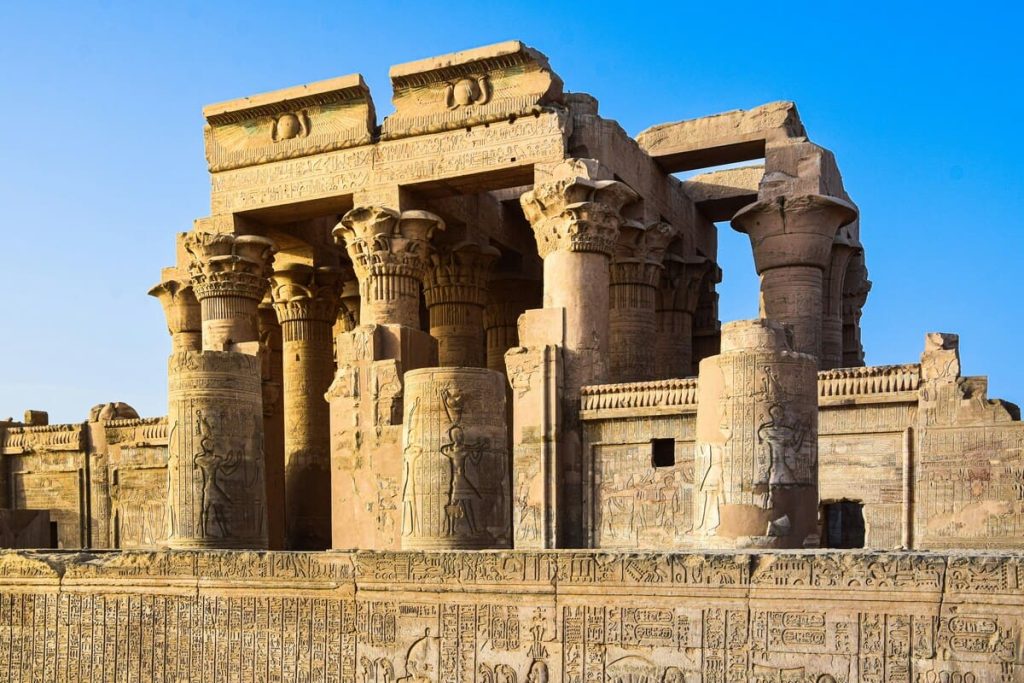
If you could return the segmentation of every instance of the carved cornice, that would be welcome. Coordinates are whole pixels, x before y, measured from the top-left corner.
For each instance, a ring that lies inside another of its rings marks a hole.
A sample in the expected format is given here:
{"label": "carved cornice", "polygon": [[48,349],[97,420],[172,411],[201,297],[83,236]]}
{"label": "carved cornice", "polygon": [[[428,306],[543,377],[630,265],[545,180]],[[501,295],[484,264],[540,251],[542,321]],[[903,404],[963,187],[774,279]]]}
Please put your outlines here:
{"label": "carved cornice", "polygon": [[598,419],[626,413],[630,416],[640,416],[661,413],[695,412],[697,405],[697,377],[643,382],[585,386],[580,391],[582,416],[585,419]]}
{"label": "carved cornice", "polygon": [[271,240],[259,236],[222,234],[194,231],[185,236],[184,247],[190,256],[189,271],[195,296],[200,302],[208,298],[228,296],[239,297],[260,301],[265,294],[271,270],[275,248]]}
{"label": "carved cornice", "polygon": [[545,55],[516,41],[508,41],[503,43],[395,66],[390,71],[395,112],[384,120],[381,129],[381,138],[387,140],[472,126],[533,115],[562,102],[562,80],[552,72]]}
{"label": "carved cornice", "polygon": [[35,426],[8,426],[5,431],[5,436],[0,453],[6,455],[29,454],[38,452],[61,451],[85,451],[86,428],[83,423]]}
{"label": "carved cornice", "polygon": [[275,272],[271,279],[271,293],[274,309],[281,324],[308,320],[332,324],[336,320],[340,303],[342,270],[332,268],[320,268],[299,264],[294,264]]}
{"label": "carved cornice", "polygon": [[374,107],[369,90],[359,74],[347,76],[230,101],[205,107],[204,114],[208,123],[204,131],[207,161],[211,172],[219,172],[252,165],[322,153],[370,143],[376,122]]}
{"label": "carved cornice", "polygon": [[595,180],[578,174],[587,170],[584,164],[570,160],[564,164],[555,180],[540,184],[521,196],[520,201],[525,214],[535,234],[540,256],[544,257],[556,251],[595,252],[610,255],[614,253],[624,219],[620,213],[623,207],[637,199],[638,195],[622,182],[611,180]]}
{"label": "carved cornice", "polygon": [[818,389],[819,403],[823,405],[862,402],[862,398],[889,395],[892,400],[905,400],[916,401],[921,380],[921,364],[904,364],[900,365],[871,366],[823,370],[818,373]]}
{"label": "carved cornice", "polygon": [[441,218],[429,212],[412,210],[399,213],[383,206],[355,207],[345,214],[333,231],[334,239],[344,245],[352,261],[354,270],[361,284],[373,276],[391,275],[409,277],[422,283],[430,262],[431,245],[429,241],[436,231],[445,229],[445,223]]}

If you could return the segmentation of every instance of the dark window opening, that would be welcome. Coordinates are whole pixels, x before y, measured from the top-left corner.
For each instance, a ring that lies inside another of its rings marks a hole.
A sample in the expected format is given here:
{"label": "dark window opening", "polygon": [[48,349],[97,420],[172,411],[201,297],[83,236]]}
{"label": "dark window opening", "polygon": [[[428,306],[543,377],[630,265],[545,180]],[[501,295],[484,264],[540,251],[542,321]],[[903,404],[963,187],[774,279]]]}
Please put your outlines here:
{"label": "dark window opening", "polygon": [[652,452],[652,466],[656,468],[663,467],[671,467],[675,465],[675,440],[671,438],[657,438],[651,440]]}
{"label": "dark window opening", "polygon": [[823,508],[824,532],[823,547],[843,549],[863,548],[865,539],[865,526],[863,514],[863,504],[855,501],[840,501],[825,504]]}
{"label": "dark window opening", "polygon": [[51,521],[49,525],[50,546],[49,547],[54,549],[59,548],[59,542],[58,523],[55,521]]}

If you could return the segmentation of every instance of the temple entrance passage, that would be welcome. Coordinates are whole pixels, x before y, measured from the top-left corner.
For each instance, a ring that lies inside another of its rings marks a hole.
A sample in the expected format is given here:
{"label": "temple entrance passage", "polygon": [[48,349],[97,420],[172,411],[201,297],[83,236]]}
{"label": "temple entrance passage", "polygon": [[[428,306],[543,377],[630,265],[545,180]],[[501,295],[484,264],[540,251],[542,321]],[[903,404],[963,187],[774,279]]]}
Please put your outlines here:
{"label": "temple entrance passage", "polygon": [[863,514],[863,504],[855,501],[840,501],[824,504],[822,517],[824,522],[823,547],[843,549],[864,548],[865,526]]}

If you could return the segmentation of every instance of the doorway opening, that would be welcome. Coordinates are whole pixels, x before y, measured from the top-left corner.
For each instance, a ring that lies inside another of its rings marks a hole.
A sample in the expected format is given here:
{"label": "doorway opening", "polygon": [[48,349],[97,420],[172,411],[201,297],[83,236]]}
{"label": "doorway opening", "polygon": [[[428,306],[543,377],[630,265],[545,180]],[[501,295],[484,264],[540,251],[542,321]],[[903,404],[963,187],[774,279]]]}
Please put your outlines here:
{"label": "doorway opening", "polygon": [[824,524],[823,547],[841,549],[863,548],[865,540],[865,524],[863,514],[863,504],[856,501],[837,501],[823,504],[823,520]]}

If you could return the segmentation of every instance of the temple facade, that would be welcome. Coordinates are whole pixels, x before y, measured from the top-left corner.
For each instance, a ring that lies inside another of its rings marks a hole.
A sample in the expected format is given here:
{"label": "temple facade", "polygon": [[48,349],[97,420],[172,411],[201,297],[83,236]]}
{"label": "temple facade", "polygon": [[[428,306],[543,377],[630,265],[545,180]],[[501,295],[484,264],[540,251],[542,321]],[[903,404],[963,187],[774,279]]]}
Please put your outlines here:
{"label": "temple facade", "polygon": [[[19,653],[19,671],[64,671],[62,680],[155,680],[188,680],[431,681],[1024,681],[1024,426],[1016,405],[987,397],[986,379],[962,374],[956,334],[923,332],[923,354],[904,365],[866,367],[859,320],[871,288],[856,202],[846,193],[833,153],[811,141],[792,102],[653,126],[632,138],[588,94],[567,92],[541,52],[511,41],[391,67],[394,112],[378,124],[370,91],[358,74],[211,105],[203,109],[212,211],[167,243],[174,254],[150,293],[163,305],[170,337],[167,415],[144,419],[124,403],[99,404],[82,423],[50,425],[43,411],[0,423],[0,547],[118,550],[107,554],[0,553],[0,659],[40,622],[40,657]],[[721,322],[718,313],[718,230],[728,227],[748,235],[760,284],[759,319]],[[94,657],[71,647],[88,619]],[[93,625],[104,614],[127,630],[97,633]],[[291,643],[273,639],[274,623],[292,629]],[[124,667],[107,649],[124,642]]]}

